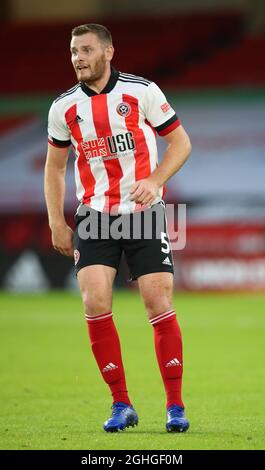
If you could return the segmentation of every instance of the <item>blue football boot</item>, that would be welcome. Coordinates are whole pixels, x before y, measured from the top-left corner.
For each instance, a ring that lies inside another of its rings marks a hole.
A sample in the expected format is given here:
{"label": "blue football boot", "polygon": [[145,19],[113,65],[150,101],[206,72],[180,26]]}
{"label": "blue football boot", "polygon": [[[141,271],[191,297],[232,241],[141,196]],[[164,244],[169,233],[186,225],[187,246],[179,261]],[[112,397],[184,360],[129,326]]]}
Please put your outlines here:
{"label": "blue football boot", "polygon": [[169,432],[184,432],[188,430],[189,426],[189,422],[186,418],[184,412],[184,408],[176,405],[171,405],[167,410],[167,415],[166,430]]}
{"label": "blue football boot", "polygon": [[105,422],[103,427],[106,432],[117,432],[131,426],[133,427],[138,424],[138,417],[136,412],[133,407],[121,402],[117,402],[112,405],[112,413],[110,418]]}

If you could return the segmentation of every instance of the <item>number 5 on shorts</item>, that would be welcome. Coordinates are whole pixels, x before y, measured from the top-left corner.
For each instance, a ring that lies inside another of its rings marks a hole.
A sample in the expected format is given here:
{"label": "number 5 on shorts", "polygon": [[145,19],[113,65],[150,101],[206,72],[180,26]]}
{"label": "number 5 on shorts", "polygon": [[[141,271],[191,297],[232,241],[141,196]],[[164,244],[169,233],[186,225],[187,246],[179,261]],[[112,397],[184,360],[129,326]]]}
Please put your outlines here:
{"label": "number 5 on shorts", "polygon": [[166,246],[164,248],[162,245],[161,250],[162,252],[166,254],[168,254],[170,252],[170,248],[169,243],[167,240],[167,234],[165,232],[161,232],[161,244]]}

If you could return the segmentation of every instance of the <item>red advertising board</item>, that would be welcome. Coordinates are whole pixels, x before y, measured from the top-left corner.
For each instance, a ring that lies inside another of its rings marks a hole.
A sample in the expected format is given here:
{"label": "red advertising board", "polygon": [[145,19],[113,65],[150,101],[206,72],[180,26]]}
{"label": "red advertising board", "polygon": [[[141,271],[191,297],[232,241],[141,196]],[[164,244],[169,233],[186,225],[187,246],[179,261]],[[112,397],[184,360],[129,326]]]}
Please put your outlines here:
{"label": "red advertising board", "polygon": [[233,224],[196,225],[187,227],[187,241],[185,249],[180,251],[174,251],[175,268],[176,268],[175,284],[177,288],[192,290],[265,290],[265,224],[258,223],[252,224],[233,223]]}

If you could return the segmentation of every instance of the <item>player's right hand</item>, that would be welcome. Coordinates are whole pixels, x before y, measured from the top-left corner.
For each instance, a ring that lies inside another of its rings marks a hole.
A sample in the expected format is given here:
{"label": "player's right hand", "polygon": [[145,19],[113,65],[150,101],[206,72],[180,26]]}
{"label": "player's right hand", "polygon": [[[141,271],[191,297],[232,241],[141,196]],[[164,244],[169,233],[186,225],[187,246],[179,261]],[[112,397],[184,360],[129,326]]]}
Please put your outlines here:
{"label": "player's right hand", "polygon": [[67,225],[63,225],[57,226],[52,228],[52,242],[54,249],[58,251],[63,255],[71,257],[73,257],[74,250],[73,243],[73,232],[71,228]]}

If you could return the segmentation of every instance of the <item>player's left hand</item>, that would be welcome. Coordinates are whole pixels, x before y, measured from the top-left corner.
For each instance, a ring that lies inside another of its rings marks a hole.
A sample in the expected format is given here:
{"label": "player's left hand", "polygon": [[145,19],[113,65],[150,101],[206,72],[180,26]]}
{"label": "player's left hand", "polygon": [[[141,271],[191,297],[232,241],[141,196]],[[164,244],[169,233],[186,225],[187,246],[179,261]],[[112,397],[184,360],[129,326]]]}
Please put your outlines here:
{"label": "player's left hand", "polygon": [[149,178],[144,178],[146,179],[139,180],[134,184],[130,191],[131,196],[130,199],[136,203],[138,204],[139,203],[144,206],[148,206],[152,204],[157,196],[159,187],[155,182],[148,179]]}

